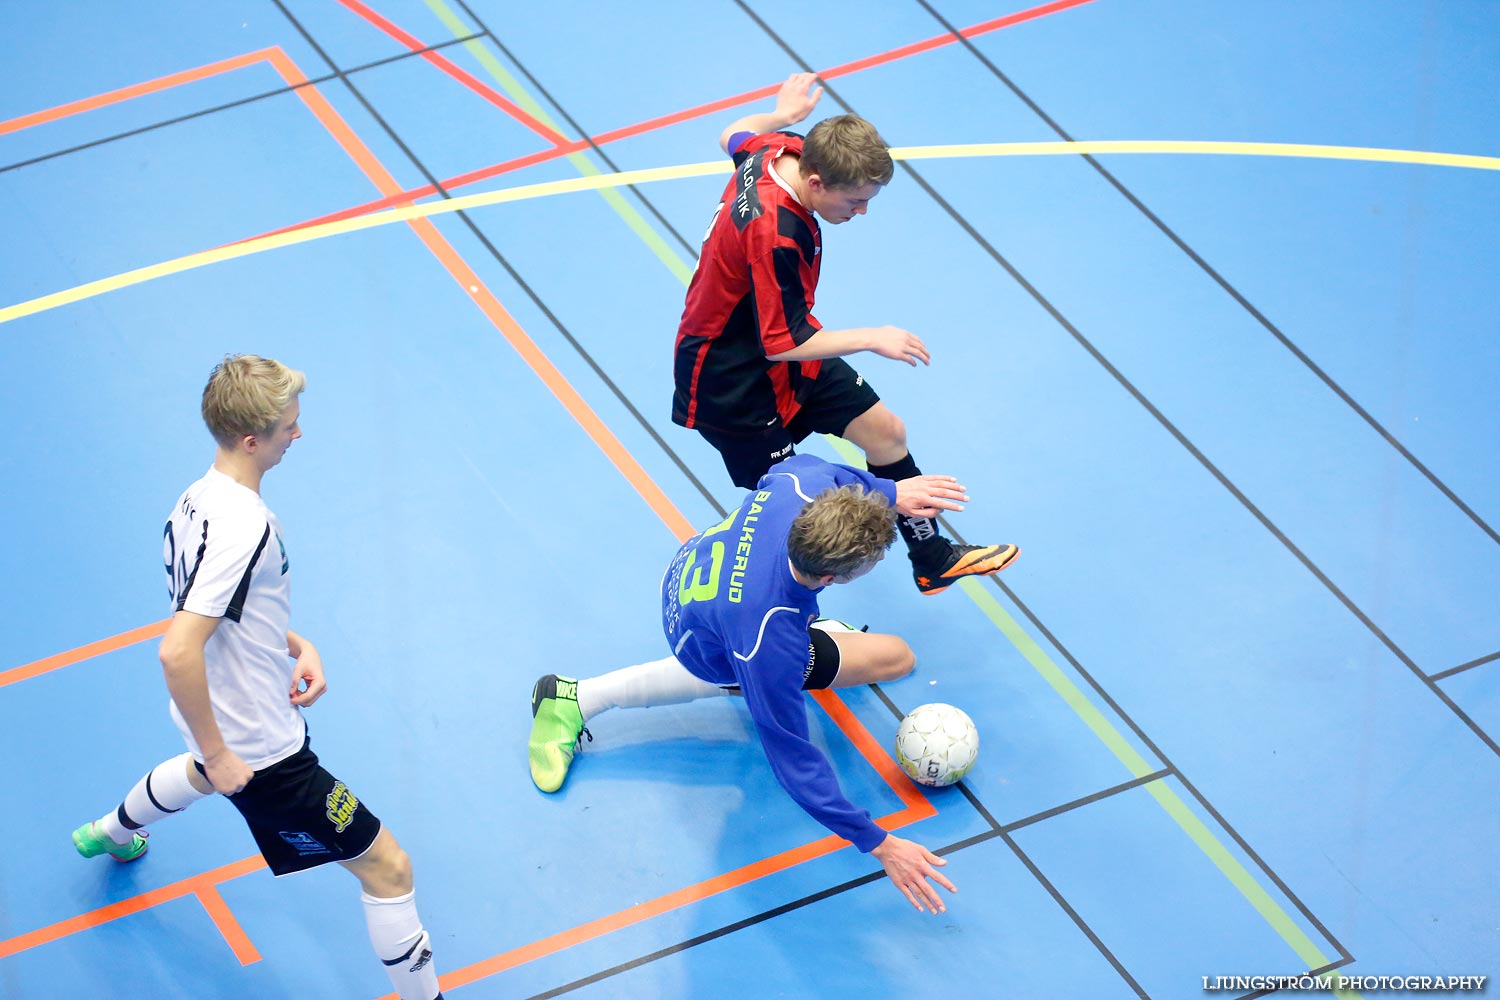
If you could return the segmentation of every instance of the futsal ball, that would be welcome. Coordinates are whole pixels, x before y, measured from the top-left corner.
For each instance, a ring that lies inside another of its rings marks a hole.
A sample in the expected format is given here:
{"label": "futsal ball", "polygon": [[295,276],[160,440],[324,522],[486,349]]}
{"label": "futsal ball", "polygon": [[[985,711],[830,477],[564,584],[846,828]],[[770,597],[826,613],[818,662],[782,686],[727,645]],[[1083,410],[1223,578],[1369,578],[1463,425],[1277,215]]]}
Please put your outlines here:
{"label": "futsal ball", "polygon": [[898,727],[895,742],[896,758],[903,771],[917,783],[937,787],[952,785],[962,779],[975,763],[979,747],[979,738],[976,727],[968,715],[959,709],[947,704],[935,703],[919,706],[906,715]]}

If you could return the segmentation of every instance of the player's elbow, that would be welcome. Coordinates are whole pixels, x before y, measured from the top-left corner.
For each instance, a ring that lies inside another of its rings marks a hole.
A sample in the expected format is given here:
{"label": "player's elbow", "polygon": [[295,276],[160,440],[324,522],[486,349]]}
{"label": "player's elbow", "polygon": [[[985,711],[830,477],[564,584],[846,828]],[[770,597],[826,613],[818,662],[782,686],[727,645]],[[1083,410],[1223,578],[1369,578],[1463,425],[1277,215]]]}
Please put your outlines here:
{"label": "player's elbow", "polygon": [[[194,660],[195,647],[192,643],[174,635],[169,632],[159,647],[158,658],[165,674],[169,676],[179,673],[191,666]],[[196,650],[201,658],[201,646]]]}

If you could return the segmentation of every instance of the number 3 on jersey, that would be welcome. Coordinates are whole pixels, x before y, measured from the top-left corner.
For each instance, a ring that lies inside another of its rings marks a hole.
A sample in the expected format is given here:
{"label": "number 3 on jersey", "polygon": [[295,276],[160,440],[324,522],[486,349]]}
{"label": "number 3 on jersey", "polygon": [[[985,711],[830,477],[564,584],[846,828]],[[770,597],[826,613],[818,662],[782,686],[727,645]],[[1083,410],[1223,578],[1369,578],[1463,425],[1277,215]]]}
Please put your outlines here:
{"label": "number 3 on jersey", "polygon": [[[726,550],[725,543],[716,540],[711,547],[708,567],[695,565],[698,550],[691,550],[684,565],[678,587],[678,605],[685,605],[695,601],[711,601],[717,596],[721,571]],[[725,520],[703,532],[701,538],[727,530],[737,515],[737,511],[730,514]],[[702,579],[707,568],[707,580]]]}

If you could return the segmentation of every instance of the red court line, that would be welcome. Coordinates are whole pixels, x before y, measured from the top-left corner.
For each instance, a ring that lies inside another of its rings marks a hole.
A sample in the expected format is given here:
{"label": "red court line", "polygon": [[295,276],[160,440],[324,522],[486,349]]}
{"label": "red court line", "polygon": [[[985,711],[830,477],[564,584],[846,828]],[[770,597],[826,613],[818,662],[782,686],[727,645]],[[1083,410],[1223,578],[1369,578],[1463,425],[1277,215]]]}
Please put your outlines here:
{"label": "red court line", "polygon": [[164,634],[170,621],[165,620],[143,626],[20,666],[0,672],[0,687],[24,680]]}
{"label": "red court line", "polygon": [[566,142],[566,138],[528,113],[496,91],[455,64],[440,53],[426,50],[428,46],[358,0],[338,0],[341,4],[414,52],[421,52],[423,58],[486,100],[552,143],[559,144]]}
{"label": "red court line", "polygon": [[212,920],[223,936],[242,965],[248,965],[261,960],[261,956],[235,917],[215,885],[205,885],[195,890],[195,894]]}
{"label": "red court line", "polygon": [[108,92],[0,122],[0,135],[38,125],[199,80],[256,63],[265,59],[270,50],[262,49]]}
{"label": "red court line", "polygon": [[[773,95],[780,88],[778,83],[595,135],[591,142],[600,146],[653,131]],[[445,190],[451,190],[588,149],[589,139],[561,143],[556,147],[469,171],[439,182]],[[272,235],[352,217],[405,204],[437,192],[431,184],[417,188],[391,193],[380,199],[286,226],[261,235]],[[955,43],[957,39],[951,34],[945,34],[833,67],[818,74],[824,80],[837,78]],[[975,37],[1090,3],[1095,0],[1056,0],[1045,4],[976,24],[958,31],[963,38]]]}
{"label": "red court line", "polygon": [[[0,959],[59,939],[188,895],[195,895],[220,883],[266,867],[263,857],[255,855],[185,879],[0,942]],[[234,948],[234,943],[224,926],[219,927]]]}

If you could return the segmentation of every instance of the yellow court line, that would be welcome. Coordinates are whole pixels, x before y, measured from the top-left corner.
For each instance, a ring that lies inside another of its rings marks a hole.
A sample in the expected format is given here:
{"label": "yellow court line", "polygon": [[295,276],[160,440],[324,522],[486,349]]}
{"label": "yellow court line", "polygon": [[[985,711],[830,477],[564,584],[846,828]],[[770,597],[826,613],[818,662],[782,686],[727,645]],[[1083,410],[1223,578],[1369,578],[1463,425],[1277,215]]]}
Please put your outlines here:
{"label": "yellow court line", "polygon": [[897,159],[930,159],[967,157],[1144,154],[1224,155],[1326,159],[1439,166],[1500,171],[1500,157],[1369,147],[1279,143],[1216,141],[1141,140],[1095,140],[1074,142],[987,143],[891,148],[891,155]]}
{"label": "yellow court line", "polygon": [[[0,324],[170,275],[287,246],[404,221],[485,206],[589,190],[729,173],[732,165],[725,159],[712,162],[652,168],[514,187],[407,206],[262,237],[157,263],[0,308]],[[1332,159],[1500,170],[1500,157],[1375,148],[1266,143],[1177,141],[1087,141],[1070,142],[975,144],[893,148],[892,157],[903,160],[1044,155],[1119,154],[1188,154],[1269,156]]]}

